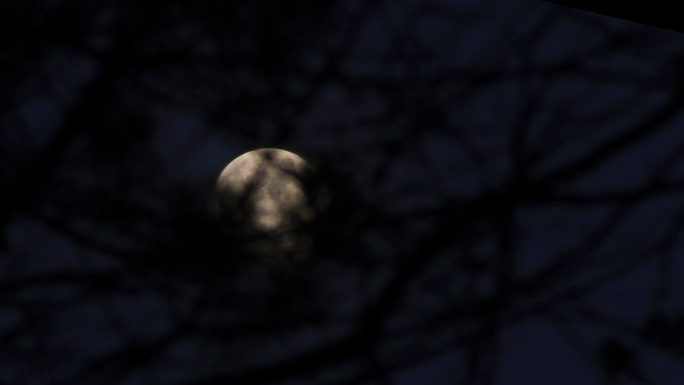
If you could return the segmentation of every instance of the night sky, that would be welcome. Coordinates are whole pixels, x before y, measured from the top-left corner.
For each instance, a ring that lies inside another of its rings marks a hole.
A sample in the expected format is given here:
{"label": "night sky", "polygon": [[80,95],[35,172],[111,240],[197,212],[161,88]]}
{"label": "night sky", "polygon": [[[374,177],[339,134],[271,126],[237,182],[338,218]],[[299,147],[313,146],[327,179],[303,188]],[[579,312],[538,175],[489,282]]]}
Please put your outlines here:
{"label": "night sky", "polygon": [[[445,0],[215,1],[29,1],[0,4],[0,177],[4,198],[0,204],[0,384],[469,384],[677,384],[684,378],[684,200],[684,34],[536,0],[449,1]],[[332,195],[330,210],[316,222],[313,256],[305,260],[273,265],[245,255],[226,235],[214,207],[216,179],[227,164],[246,151],[268,147],[287,149],[309,160]]]}

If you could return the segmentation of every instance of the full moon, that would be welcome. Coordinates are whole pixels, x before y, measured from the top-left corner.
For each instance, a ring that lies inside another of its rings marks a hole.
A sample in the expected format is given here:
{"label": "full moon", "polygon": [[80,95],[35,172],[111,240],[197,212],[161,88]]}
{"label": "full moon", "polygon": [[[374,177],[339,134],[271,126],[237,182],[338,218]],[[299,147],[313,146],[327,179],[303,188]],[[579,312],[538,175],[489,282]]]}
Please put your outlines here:
{"label": "full moon", "polygon": [[264,148],[251,151],[241,155],[228,164],[221,173],[216,184],[216,207],[222,223],[232,240],[237,243],[242,251],[275,262],[307,258],[310,253],[313,241],[312,228],[326,207],[325,191],[317,176],[313,167],[301,157],[291,152],[273,148]]}

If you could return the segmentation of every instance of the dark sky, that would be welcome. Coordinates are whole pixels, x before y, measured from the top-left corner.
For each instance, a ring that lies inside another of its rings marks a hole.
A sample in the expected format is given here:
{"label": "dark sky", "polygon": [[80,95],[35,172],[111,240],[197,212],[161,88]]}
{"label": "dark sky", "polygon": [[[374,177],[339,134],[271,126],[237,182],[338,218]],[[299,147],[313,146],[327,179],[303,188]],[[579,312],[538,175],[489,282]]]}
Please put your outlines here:
{"label": "dark sky", "polygon": [[[684,213],[684,110],[680,87],[684,39],[679,33],[538,1],[345,1],[287,7],[267,1],[246,5],[102,2],[38,2],[1,7],[1,80],[2,180],[9,198],[2,208],[3,247],[0,262],[0,383],[196,384],[243,382],[423,384],[601,384],[644,376],[651,384],[681,384],[684,335],[682,232]],[[320,259],[300,267],[277,269],[226,257],[236,252],[223,242],[211,208],[214,183],[222,168],[240,154],[260,147],[279,147],[298,153],[317,165],[339,195]]]}

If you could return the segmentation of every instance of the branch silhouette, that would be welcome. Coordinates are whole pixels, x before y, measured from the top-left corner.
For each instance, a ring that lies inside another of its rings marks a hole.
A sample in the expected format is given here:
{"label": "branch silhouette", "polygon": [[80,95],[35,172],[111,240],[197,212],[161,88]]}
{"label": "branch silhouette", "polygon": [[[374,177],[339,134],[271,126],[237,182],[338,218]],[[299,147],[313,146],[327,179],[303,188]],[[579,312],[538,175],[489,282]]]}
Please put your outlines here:
{"label": "branch silhouette", "polygon": [[[502,369],[511,359],[507,334],[528,321],[541,320],[552,326],[595,371],[597,381],[656,383],[648,357],[655,352],[682,359],[684,312],[676,279],[684,218],[682,155],[681,37],[625,22],[621,23],[541,2],[464,4],[441,1],[256,1],[248,2],[68,1],[35,0],[0,4],[0,174],[5,198],[0,205],[0,383],[97,384],[157,384],[394,383],[409,370],[439,358],[453,357],[453,381],[465,384],[506,383]],[[215,180],[232,155],[263,147],[285,148],[314,163],[330,195],[330,210],[315,228],[314,257],[302,263],[273,266],[250,258],[222,231],[212,203]],[[626,311],[600,295],[639,287]],[[653,271],[653,283],[623,281]]]}

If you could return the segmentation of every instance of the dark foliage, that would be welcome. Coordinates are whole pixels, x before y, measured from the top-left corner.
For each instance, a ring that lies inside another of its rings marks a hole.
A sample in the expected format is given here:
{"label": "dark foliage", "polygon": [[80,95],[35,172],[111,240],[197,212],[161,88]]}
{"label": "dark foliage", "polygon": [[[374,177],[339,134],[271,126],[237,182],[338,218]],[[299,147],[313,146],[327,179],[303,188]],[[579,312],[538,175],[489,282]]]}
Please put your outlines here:
{"label": "dark foliage", "polygon": [[[4,196],[0,204],[0,384],[335,384],[390,383],[411,377],[410,369],[437,358],[451,358],[451,381],[470,385],[507,383],[506,362],[524,359],[509,352],[509,333],[534,320],[551,326],[603,380],[669,384],[650,363],[659,355],[680,363],[683,355],[682,248],[684,216],[684,108],[681,87],[684,41],[680,35],[539,2],[359,1],[216,1],[32,0],[0,2],[0,177]],[[237,155],[262,146],[288,149],[311,161],[329,192],[330,208],[314,229],[313,257],[297,263],[273,265],[245,256],[222,230],[214,206],[214,183],[222,168]],[[535,375],[519,373],[515,380],[533,384]],[[531,345],[546,337],[528,337]]]}

